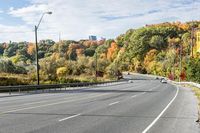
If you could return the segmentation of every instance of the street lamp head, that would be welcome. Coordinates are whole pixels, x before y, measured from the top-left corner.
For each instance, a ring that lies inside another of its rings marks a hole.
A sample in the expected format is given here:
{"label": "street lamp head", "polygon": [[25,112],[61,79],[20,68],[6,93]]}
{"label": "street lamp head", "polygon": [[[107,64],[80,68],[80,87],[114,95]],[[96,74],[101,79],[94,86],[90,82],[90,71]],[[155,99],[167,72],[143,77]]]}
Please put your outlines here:
{"label": "street lamp head", "polygon": [[50,11],[48,12],[45,13],[47,14],[52,14],[52,12]]}

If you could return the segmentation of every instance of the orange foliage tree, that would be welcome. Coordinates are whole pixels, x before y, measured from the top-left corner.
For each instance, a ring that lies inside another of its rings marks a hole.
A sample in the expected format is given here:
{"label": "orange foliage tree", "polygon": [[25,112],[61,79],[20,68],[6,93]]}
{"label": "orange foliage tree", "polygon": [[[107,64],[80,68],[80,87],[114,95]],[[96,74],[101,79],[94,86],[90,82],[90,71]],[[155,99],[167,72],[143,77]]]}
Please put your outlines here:
{"label": "orange foliage tree", "polygon": [[113,61],[117,54],[119,50],[119,48],[117,44],[115,43],[117,42],[112,42],[110,47],[108,48],[107,57],[108,60]]}
{"label": "orange foliage tree", "polygon": [[78,49],[76,49],[76,53],[78,57],[83,55],[84,53],[84,49],[80,48]]}
{"label": "orange foliage tree", "polygon": [[27,49],[27,53],[30,55],[34,55],[35,51],[35,45],[33,43],[29,43]]}

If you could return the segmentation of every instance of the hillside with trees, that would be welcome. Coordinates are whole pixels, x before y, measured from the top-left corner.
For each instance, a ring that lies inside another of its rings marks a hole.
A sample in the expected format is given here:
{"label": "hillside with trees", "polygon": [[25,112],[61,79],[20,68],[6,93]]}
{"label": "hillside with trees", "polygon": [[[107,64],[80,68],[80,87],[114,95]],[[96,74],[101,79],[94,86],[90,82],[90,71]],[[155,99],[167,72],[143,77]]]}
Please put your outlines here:
{"label": "hillside with trees", "polygon": [[[64,40],[57,42],[49,39],[40,41],[38,54],[39,58],[41,83],[44,84],[73,82],[95,82],[96,69],[97,71],[98,81],[111,80],[117,79],[117,73],[125,71],[129,71],[146,74],[146,73],[164,76],[168,77],[174,80],[178,80],[180,76],[182,80],[191,80],[196,82],[200,82],[200,59],[198,54],[195,50],[195,45],[192,50],[191,43],[191,31],[192,27],[196,28],[200,28],[200,21],[191,22],[183,23],[179,22],[155,24],[156,25],[149,25],[136,29],[130,29],[125,33],[120,35],[114,39],[94,41],[88,40],[82,40],[78,41],[70,40]],[[1,82],[0,85],[34,84],[36,83],[36,81],[35,44],[30,42],[12,42],[8,43],[0,43],[0,78]],[[192,51],[194,55],[192,58]]]}

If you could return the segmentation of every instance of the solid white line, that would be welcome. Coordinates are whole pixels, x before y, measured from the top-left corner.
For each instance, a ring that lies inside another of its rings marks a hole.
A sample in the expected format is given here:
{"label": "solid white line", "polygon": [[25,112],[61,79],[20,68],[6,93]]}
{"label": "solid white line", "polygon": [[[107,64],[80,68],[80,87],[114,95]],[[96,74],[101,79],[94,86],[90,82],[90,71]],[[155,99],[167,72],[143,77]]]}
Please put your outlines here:
{"label": "solid white line", "polygon": [[75,115],[61,119],[60,118],[59,122],[67,120],[81,115],[82,114],[79,114]]}
{"label": "solid white line", "polygon": [[110,102],[109,106],[119,103],[119,101],[111,103]]}
{"label": "solid white line", "polygon": [[170,106],[176,98],[179,92],[179,88],[177,85],[177,89],[176,93],[174,97],[170,102],[164,109],[156,118],[155,120],[154,118],[154,121],[141,133],[146,133],[152,126],[153,128],[153,126],[160,118]]}

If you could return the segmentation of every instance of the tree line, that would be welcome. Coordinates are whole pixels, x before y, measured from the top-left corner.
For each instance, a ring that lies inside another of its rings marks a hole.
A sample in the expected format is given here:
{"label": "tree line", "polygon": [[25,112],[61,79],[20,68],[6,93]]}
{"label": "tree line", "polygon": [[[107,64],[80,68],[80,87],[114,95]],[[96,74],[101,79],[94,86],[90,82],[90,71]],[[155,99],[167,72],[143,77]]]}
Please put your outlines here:
{"label": "tree line", "polygon": [[[141,73],[146,73],[159,75],[168,77],[175,80],[179,79],[180,76],[182,80],[190,80],[200,82],[200,69],[199,56],[195,49],[195,45],[192,50],[191,43],[191,28],[200,28],[200,22],[196,21],[183,23],[179,22],[155,24],[156,25],[149,25],[136,29],[130,29],[125,33],[120,35],[114,39],[94,41],[88,40],[82,40],[78,41],[70,40],[64,40],[57,42],[49,39],[40,41],[38,45],[39,49],[38,53],[41,79],[43,83],[52,83],[57,82],[62,83],[67,82],[94,81],[96,72],[96,70],[101,73],[99,79],[100,80],[116,79],[116,73],[124,71],[131,71]],[[36,52],[34,43],[26,42],[12,42],[8,43],[0,43],[0,73],[14,74],[23,74],[28,76],[28,79],[34,82],[36,80],[35,73],[35,56]],[[191,55],[193,50],[194,56]]]}

